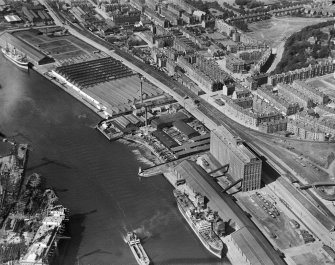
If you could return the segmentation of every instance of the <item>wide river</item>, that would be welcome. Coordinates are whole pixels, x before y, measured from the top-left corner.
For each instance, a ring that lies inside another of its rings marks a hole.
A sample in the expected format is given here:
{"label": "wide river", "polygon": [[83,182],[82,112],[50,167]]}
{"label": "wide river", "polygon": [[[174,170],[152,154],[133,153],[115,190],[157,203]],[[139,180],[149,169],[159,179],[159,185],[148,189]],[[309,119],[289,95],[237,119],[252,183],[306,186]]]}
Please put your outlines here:
{"label": "wide river", "polygon": [[[210,254],[201,244],[178,210],[172,192],[172,187],[164,177],[160,176],[139,180],[137,174],[139,166],[145,167],[134,147],[117,142],[110,143],[92,127],[100,120],[98,116],[84,105],[32,70],[26,73],[18,69],[0,56],[0,131],[7,136],[14,136],[17,142],[28,142],[31,148],[27,170],[27,175],[36,172],[46,177],[47,185],[55,188],[60,198],[60,203],[71,210],[69,229],[71,238],[60,240],[59,254],[53,265],[71,265],[77,264],[104,265],[128,265],[137,264],[123,238],[127,230],[136,230],[143,239],[143,246],[154,264],[231,264],[226,260],[220,261]],[[5,145],[0,143],[0,151],[5,149]]]}

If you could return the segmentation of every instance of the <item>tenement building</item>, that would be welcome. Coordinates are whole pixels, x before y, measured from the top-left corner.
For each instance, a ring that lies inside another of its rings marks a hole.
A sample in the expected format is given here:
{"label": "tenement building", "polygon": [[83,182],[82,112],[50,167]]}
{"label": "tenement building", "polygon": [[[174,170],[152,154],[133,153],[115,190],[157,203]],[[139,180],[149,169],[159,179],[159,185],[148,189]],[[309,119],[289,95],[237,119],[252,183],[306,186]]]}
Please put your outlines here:
{"label": "tenement building", "polygon": [[211,132],[210,147],[210,152],[218,162],[222,165],[229,164],[229,172],[233,178],[238,179],[242,179],[242,191],[246,191],[258,189],[261,187],[261,181],[262,161],[244,145],[242,140],[238,137],[229,132],[225,127],[221,126]]}
{"label": "tenement building", "polygon": [[204,90],[213,91],[217,90],[216,88],[220,89],[219,84],[218,84],[208,76],[204,73],[194,64],[190,63],[190,57],[178,57],[177,60],[177,65],[183,69],[188,75],[191,79],[198,83]]}
{"label": "tenement building", "polygon": [[311,97],[307,96],[294,88],[293,87],[286,84],[278,84],[277,87],[279,95],[280,95],[288,99],[291,99],[299,104],[300,107],[304,108],[308,108],[313,107],[313,101]]}
{"label": "tenement building", "polygon": [[335,109],[327,106],[325,105],[319,105],[314,108],[315,112],[319,114],[320,115],[326,115],[335,117]]}
{"label": "tenement building", "polygon": [[329,73],[333,73],[335,69],[335,67],[334,63],[330,60],[326,59],[314,65],[310,65],[307,67],[279,74],[275,74],[268,77],[268,84],[270,84],[274,86],[279,83],[291,83],[295,80],[302,80],[315,77],[317,76],[321,76]]}
{"label": "tenement building", "polygon": [[264,122],[259,125],[259,131],[261,131],[265,133],[275,133],[281,131],[287,131],[287,124],[288,126],[287,119],[285,118],[283,118],[279,120],[276,120],[268,122]]}
{"label": "tenement building", "polygon": [[278,93],[275,93],[272,86],[262,86],[254,92],[257,96],[265,101],[271,105],[276,109],[282,113],[284,115],[290,115],[294,114],[298,112],[300,108],[298,103],[294,101],[289,98],[286,99],[278,95]]}
{"label": "tenement building", "polygon": [[275,122],[281,119],[282,117],[281,113],[280,113],[276,111],[272,111],[262,112],[263,113],[256,112],[249,108],[246,108],[246,103],[243,107],[238,104],[236,104],[234,100],[226,96],[222,95],[222,97],[221,97],[225,103],[225,107],[222,110],[224,113],[238,122],[246,126],[251,128],[258,129],[260,128],[258,128],[261,123],[268,122]]}
{"label": "tenement building", "polygon": [[315,104],[327,104],[329,100],[329,97],[323,93],[320,89],[311,86],[311,85],[299,80],[295,80],[292,84],[292,87],[296,89],[301,93],[312,99]]}
{"label": "tenement building", "polygon": [[177,62],[178,66],[184,69],[188,76],[196,82],[205,90],[210,91],[214,91],[221,90],[225,82],[230,78],[227,73],[220,69],[216,62],[211,60],[208,60],[202,56],[197,55],[193,54],[194,55],[190,55],[183,57],[178,57]]}
{"label": "tenement building", "polygon": [[316,126],[311,125],[301,121],[290,119],[287,124],[287,131],[291,132],[293,134],[297,137],[303,140],[320,141],[324,141],[325,139],[325,133],[322,131]]}
{"label": "tenement building", "polygon": [[243,59],[240,58],[232,54],[228,54],[230,55],[226,56],[226,68],[234,73],[239,73],[245,70],[246,65]]}
{"label": "tenement building", "polygon": [[313,116],[309,115],[307,111],[304,111],[297,114],[296,115],[296,120],[303,122],[306,124],[313,126],[316,129],[318,129],[324,133],[330,135],[335,136],[335,120],[330,118],[324,118],[326,117],[321,118],[317,118]]}
{"label": "tenement building", "polygon": [[136,10],[133,10],[122,13],[115,11],[112,13],[111,20],[117,25],[121,25],[128,24],[132,25],[140,21],[141,13],[141,12]]}

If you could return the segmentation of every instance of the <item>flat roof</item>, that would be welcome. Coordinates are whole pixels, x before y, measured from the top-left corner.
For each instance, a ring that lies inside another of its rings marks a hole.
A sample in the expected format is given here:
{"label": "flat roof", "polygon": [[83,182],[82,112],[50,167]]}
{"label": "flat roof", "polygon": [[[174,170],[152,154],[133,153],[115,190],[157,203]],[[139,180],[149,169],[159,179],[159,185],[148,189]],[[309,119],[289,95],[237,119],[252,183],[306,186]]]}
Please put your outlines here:
{"label": "flat roof", "polygon": [[178,146],[178,143],[172,138],[164,132],[160,130],[157,130],[152,133],[162,144],[168,148],[172,148]]}
{"label": "flat roof", "polygon": [[193,135],[193,136],[197,136],[200,134],[197,131],[184,122],[179,120],[179,121],[174,122],[173,125],[178,130],[187,136],[190,137]]}
{"label": "flat roof", "polygon": [[236,135],[227,130],[224,126],[220,126],[216,129],[211,131],[211,133],[215,134],[222,142],[224,142],[227,147],[240,159],[245,163],[249,163],[250,161],[254,159],[258,159],[249,149],[245,147],[242,143],[238,144],[238,142],[242,142],[242,140]]}
{"label": "flat roof", "polygon": [[209,201],[209,205],[213,210],[218,211],[221,218],[225,221],[231,220],[230,223],[236,223],[237,229],[234,233],[231,234],[237,244],[243,253],[252,264],[277,265],[284,265],[285,263],[264,236],[250,219],[246,215],[244,211],[233,201],[232,196],[222,192],[222,189],[211,176],[193,161],[185,160],[173,168],[174,170],[186,180],[186,185],[187,185],[194,190],[201,193],[207,197]]}

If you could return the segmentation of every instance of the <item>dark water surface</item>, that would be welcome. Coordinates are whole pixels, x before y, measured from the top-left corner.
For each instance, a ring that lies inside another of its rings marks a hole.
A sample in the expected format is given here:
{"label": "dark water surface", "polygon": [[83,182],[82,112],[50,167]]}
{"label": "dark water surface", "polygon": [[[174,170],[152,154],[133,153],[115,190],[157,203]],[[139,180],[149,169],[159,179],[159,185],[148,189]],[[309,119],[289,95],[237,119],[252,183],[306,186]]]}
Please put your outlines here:
{"label": "dark water surface", "polygon": [[[154,264],[230,264],[226,262],[220,262],[202,246],[177,209],[172,193],[172,186],[161,176],[138,180],[137,175],[138,167],[142,165],[132,151],[132,147],[116,142],[110,143],[92,127],[99,121],[98,116],[72,97],[32,70],[28,73],[23,72],[0,56],[0,63],[0,128],[0,132],[8,136],[15,136],[16,141],[29,143],[32,149],[29,158],[27,173],[37,172],[47,177],[47,185],[55,188],[60,198],[60,203],[69,208],[71,213],[70,227],[71,239],[60,241],[59,256],[54,264],[70,265],[77,264],[106,265],[116,264],[125,265],[137,264],[123,238],[127,230],[135,228],[143,239],[144,247]],[[5,144],[0,144],[0,151],[5,149]]]}

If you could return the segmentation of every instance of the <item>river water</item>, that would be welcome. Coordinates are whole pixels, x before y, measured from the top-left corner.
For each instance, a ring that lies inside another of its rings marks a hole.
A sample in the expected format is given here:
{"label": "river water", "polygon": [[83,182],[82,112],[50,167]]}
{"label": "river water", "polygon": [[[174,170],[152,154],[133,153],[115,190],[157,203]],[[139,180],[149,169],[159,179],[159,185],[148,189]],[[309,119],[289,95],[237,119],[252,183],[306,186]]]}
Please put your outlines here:
{"label": "river water", "polygon": [[[139,180],[137,176],[138,166],[146,167],[134,148],[118,142],[110,143],[92,127],[99,121],[99,117],[85,106],[37,73],[31,70],[25,73],[1,57],[0,66],[0,132],[8,136],[14,136],[16,141],[29,143],[31,147],[27,169],[27,174],[38,172],[47,178],[47,185],[55,188],[60,198],[60,203],[70,209],[71,215],[69,225],[70,239],[64,239],[60,241],[59,254],[53,265],[89,264],[94,265],[128,265],[137,264],[123,238],[127,230],[135,229],[143,240],[143,246],[154,264],[231,264],[226,260],[220,261],[211,255],[201,244],[177,209],[172,193],[172,187],[164,177],[160,176]],[[0,151],[4,151],[6,146],[0,143]]]}

